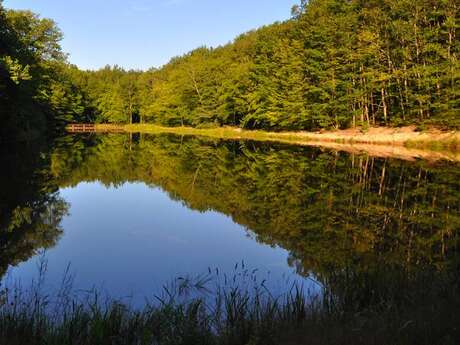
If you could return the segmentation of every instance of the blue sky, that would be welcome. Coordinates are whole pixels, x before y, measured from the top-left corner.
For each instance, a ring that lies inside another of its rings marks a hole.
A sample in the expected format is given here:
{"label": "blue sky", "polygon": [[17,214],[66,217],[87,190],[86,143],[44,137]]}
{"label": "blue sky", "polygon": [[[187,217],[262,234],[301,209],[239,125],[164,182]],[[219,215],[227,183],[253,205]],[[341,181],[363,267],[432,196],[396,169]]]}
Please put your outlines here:
{"label": "blue sky", "polygon": [[70,61],[83,69],[95,69],[110,64],[117,64],[125,68],[144,69],[163,65],[172,57],[182,54],[202,45],[215,46],[227,43],[239,34],[260,26],[289,18],[291,7],[298,1],[294,0],[229,0],[225,1],[207,0],[37,0],[4,0],[4,6],[8,8],[29,9],[41,15],[55,20],[64,33],[65,37],[62,43],[63,49],[70,54]]}

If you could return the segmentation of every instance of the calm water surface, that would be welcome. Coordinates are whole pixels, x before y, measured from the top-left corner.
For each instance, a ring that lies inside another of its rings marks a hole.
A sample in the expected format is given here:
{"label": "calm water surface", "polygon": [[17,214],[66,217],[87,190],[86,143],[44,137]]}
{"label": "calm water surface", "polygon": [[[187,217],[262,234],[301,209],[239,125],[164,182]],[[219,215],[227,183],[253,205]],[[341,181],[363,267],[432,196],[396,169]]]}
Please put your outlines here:
{"label": "calm water surface", "polygon": [[[69,215],[64,217],[61,223],[63,233],[55,246],[47,250],[46,257],[48,268],[47,279],[59,283],[69,263],[76,277],[77,287],[89,289],[93,286],[109,291],[113,296],[146,296],[157,291],[159,287],[177,277],[188,275],[195,276],[208,272],[208,268],[218,268],[231,274],[236,264],[244,261],[249,267],[256,267],[281,279],[283,274],[290,275],[294,270],[287,264],[288,252],[282,248],[269,246],[255,241],[253,236],[243,227],[233,222],[230,217],[212,210],[201,212],[190,209],[178,200],[172,200],[163,190],[140,183],[125,183],[116,187],[104,185],[98,182],[83,182],[74,187],[60,189],[59,195],[69,204]],[[21,264],[13,272],[13,276],[28,281],[37,275],[37,261],[40,257],[31,259]]]}
{"label": "calm water surface", "polygon": [[49,145],[30,144],[2,150],[1,234],[0,272],[6,281],[20,281],[26,284],[37,275],[37,266],[45,259],[47,263],[47,285],[58,286],[68,265],[75,277],[75,286],[80,289],[101,288],[113,296],[148,296],[177,276],[204,274],[210,268],[232,276],[236,264],[257,269],[261,279],[268,277],[272,285],[279,289],[287,279],[297,279],[314,288],[311,278],[321,284],[330,284],[339,278],[379,272],[382,267],[403,271],[428,265],[443,269],[450,267],[458,247],[460,224],[460,170],[458,164],[442,161],[435,162],[374,158],[364,154],[356,155],[313,148],[264,143],[210,140],[190,137],[111,134],[103,135],[68,135]]}

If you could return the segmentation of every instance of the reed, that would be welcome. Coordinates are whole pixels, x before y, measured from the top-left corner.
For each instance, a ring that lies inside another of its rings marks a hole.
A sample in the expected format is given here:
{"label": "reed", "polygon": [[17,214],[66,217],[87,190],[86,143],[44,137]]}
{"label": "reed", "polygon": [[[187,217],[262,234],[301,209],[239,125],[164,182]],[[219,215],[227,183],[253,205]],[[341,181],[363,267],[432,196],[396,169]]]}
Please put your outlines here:
{"label": "reed", "polygon": [[[177,345],[196,344],[204,345],[317,344],[458,344],[460,333],[458,318],[460,307],[459,285],[452,276],[424,271],[408,280],[404,275],[394,276],[386,280],[388,286],[381,292],[357,288],[357,281],[334,283],[334,288],[323,286],[318,294],[310,291],[299,281],[287,282],[286,292],[275,294],[267,287],[267,281],[258,279],[257,270],[248,270],[243,264],[236,268],[233,276],[228,277],[217,270],[209,270],[207,274],[196,277],[179,277],[169,284],[141,309],[133,307],[128,303],[110,298],[95,290],[82,294],[75,294],[72,275],[66,272],[59,290],[52,294],[43,292],[45,269],[41,270],[39,277],[27,290],[19,286],[3,287],[0,300],[0,344],[58,345],[75,344]],[[361,286],[370,285],[368,274],[358,278]]]}

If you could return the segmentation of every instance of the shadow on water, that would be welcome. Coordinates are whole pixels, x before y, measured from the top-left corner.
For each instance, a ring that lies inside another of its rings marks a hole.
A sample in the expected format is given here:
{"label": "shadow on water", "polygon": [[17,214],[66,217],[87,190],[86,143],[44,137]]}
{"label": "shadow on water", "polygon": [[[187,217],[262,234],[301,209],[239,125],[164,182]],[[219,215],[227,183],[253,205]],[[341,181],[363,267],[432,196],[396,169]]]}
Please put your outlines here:
{"label": "shadow on water", "polygon": [[[370,157],[364,154],[349,154],[313,148],[245,141],[207,140],[191,137],[108,134],[104,135],[87,134],[63,137],[50,147],[39,149],[35,146],[2,152],[1,229],[0,272],[34,255],[38,249],[55,245],[61,233],[60,223],[69,206],[58,194],[59,188],[75,186],[82,182],[99,182],[107,186],[120,186],[127,182],[141,182],[153,187],[159,187],[191,209],[202,211],[213,210],[227,215],[253,233],[257,241],[286,249],[290,253],[288,263],[302,276],[312,275],[324,286],[320,309],[309,309],[311,314],[282,308],[276,309],[278,314],[290,313],[311,327],[310,342],[327,337],[324,329],[330,326],[336,333],[330,334],[330,343],[339,343],[357,331],[362,338],[351,338],[357,343],[385,343],[377,340],[406,339],[400,343],[428,343],[434,339],[447,345],[459,337],[459,329],[455,327],[455,315],[459,310],[459,268],[458,253],[460,222],[460,166],[449,162],[403,161],[395,159]],[[240,340],[227,343],[248,344],[251,337],[269,325],[264,323],[261,329],[254,326]],[[285,326],[293,319],[277,317],[272,326],[280,322]],[[292,338],[301,343],[306,339],[296,331],[292,331]],[[197,320],[208,313],[195,306]],[[251,313],[247,311],[240,326],[248,325]],[[303,300],[301,308],[306,308],[309,302]],[[178,314],[189,315],[185,309]]]}

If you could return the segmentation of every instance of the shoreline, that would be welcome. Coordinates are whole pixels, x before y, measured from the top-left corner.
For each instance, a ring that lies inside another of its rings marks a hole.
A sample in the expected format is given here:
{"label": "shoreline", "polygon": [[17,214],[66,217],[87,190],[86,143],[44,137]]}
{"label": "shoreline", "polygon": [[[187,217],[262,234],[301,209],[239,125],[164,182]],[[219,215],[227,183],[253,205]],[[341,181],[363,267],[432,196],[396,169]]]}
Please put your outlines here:
{"label": "shoreline", "polygon": [[358,128],[352,129],[332,131],[310,132],[301,131],[295,132],[272,132],[257,130],[248,130],[232,127],[223,127],[204,129],[189,127],[167,127],[150,124],[117,125],[107,124],[95,124],[94,128],[95,132],[116,132],[158,134],[166,133],[178,135],[210,137],[216,139],[269,141],[299,145],[314,146],[354,153],[360,153],[365,152],[372,156],[385,158],[390,157],[408,160],[422,159],[434,161],[445,160],[460,162],[460,131],[442,131],[435,129],[419,132],[412,126],[398,128],[374,127],[364,130]]}

